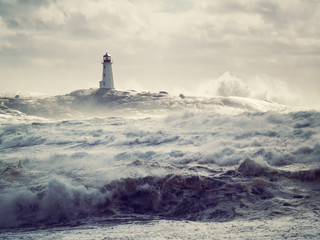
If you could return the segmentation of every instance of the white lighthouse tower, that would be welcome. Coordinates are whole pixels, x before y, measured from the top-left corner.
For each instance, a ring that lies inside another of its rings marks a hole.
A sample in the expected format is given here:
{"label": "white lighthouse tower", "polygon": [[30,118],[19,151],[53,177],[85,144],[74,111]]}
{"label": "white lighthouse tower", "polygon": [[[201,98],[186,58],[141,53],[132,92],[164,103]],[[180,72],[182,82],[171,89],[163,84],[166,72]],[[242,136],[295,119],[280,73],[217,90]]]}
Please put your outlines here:
{"label": "white lighthouse tower", "polygon": [[103,56],[103,60],[102,62],[103,66],[103,70],[102,81],[100,81],[100,88],[107,89],[112,90],[110,89],[114,89],[113,75],[112,70],[112,63],[111,56],[107,53]]}

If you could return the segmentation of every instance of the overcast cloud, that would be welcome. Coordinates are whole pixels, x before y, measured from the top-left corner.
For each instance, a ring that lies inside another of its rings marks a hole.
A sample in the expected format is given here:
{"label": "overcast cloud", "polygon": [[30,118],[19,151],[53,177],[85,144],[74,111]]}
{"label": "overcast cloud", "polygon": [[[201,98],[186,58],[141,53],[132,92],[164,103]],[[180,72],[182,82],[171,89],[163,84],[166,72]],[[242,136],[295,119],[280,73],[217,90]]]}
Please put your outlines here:
{"label": "overcast cloud", "polygon": [[320,107],[320,76],[320,0],[220,0],[214,1],[204,0],[65,0],[0,0],[0,92],[35,92],[47,94],[61,94],[82,88],[98,87],[102,72],[101,57],[107,50],[112,56],[114,61],[113,68],[116,88],[122,90],[132,89],[153,91],[166,90],[174,94],[178,93],[208,95],[237,95],[277,101],[284,104]]}

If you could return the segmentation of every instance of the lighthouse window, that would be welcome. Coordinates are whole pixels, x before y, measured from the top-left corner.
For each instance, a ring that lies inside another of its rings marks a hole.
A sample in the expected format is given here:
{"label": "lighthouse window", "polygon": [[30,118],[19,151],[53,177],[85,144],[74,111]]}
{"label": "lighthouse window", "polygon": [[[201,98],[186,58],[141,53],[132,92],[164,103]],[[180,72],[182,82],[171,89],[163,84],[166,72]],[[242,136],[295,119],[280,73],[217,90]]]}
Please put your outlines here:
{"label": "lighthouse window", "polygon": [[105,69],[105,65],[103,65],[104,70]]}
{"label": "lighthouse window", "polygon": [[105,73],[104,72],[103,77],[105,77]]}

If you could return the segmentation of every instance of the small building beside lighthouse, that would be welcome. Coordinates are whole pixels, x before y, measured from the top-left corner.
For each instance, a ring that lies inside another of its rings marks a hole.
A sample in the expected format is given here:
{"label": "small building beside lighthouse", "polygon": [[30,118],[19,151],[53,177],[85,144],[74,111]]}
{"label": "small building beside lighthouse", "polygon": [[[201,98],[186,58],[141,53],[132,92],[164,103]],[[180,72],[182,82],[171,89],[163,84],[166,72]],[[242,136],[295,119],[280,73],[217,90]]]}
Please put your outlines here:
{"label": "small building beside lighthouse", "polygon": [[102,81],[98,82],[100,83],[100,88],[107,89],[111,90],[114,89],[113,75],[112,70],[112,65],[111,54],[110,56],[107,52],[103,57],[102,64],[103,64]]}

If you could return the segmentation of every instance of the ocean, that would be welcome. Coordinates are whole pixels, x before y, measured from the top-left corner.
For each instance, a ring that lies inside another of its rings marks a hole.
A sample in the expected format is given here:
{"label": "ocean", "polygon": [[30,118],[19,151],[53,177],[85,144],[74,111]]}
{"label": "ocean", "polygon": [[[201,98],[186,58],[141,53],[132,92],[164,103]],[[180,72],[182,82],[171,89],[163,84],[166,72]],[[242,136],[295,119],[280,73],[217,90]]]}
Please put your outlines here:
{"label": "ocean", "polygon": [[320,239],[320,111],[290,107],[267,101],[232,97],[199,98],[184,96],[176,97],[166,94],[91,90],[76,91],[67,95],[51,97],[0,97],[0,239],[7,239],[314,239]]}

